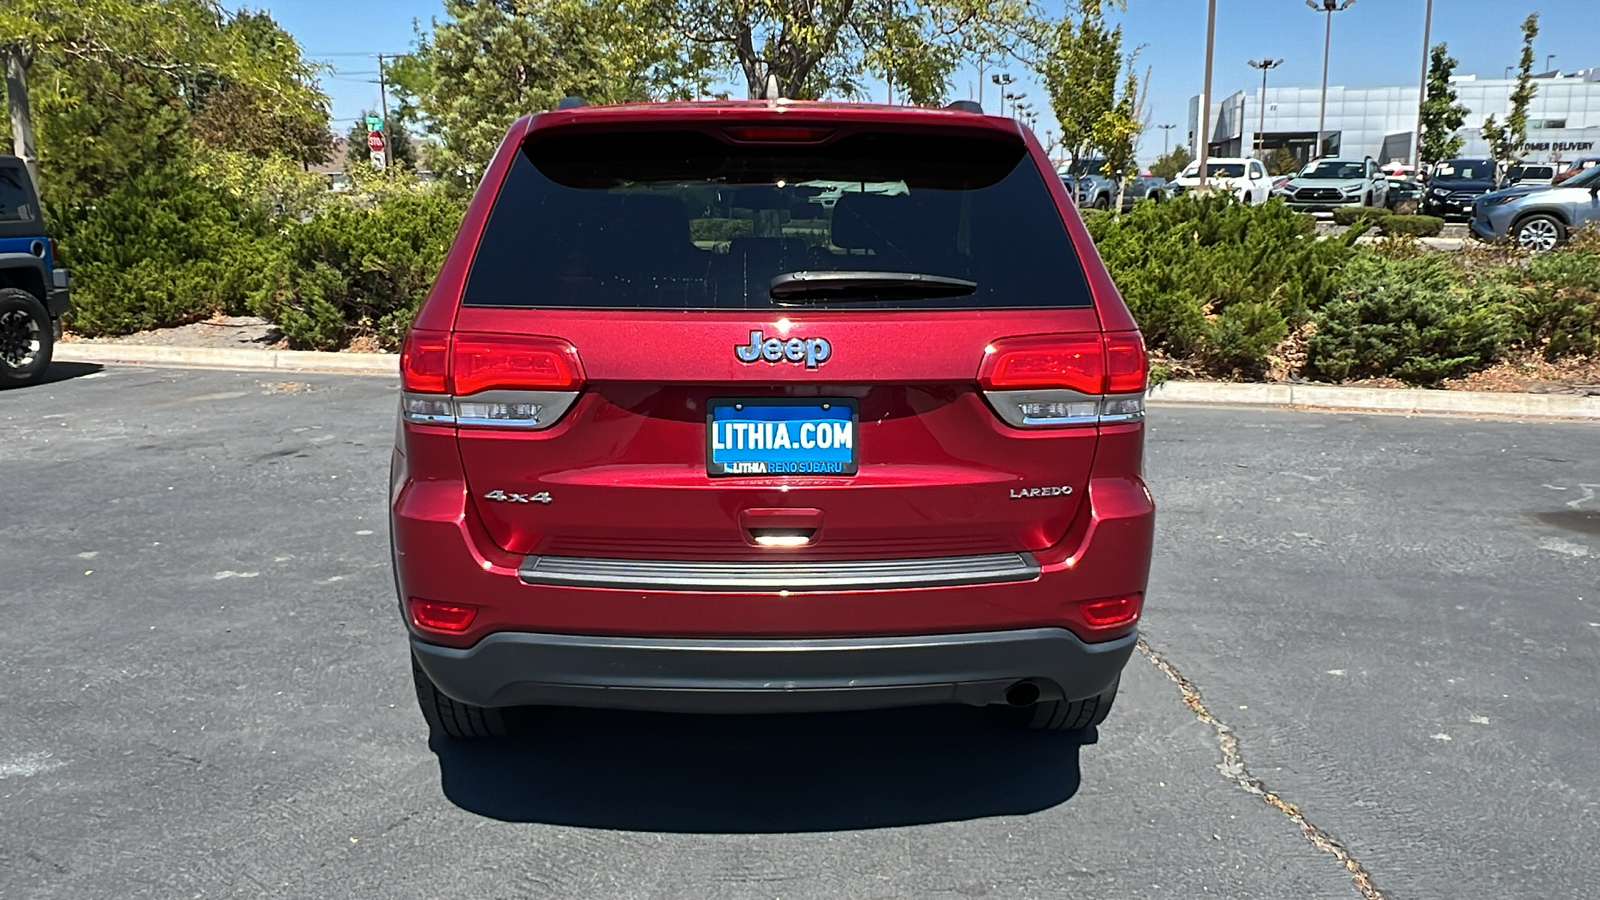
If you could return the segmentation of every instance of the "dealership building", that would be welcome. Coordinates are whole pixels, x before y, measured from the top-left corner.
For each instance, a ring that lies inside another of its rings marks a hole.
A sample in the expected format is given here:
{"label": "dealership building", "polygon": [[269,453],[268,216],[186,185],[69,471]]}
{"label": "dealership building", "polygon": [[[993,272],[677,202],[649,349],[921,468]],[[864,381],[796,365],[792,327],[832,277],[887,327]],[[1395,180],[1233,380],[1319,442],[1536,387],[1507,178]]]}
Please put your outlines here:
{"label": "dealership building", "polygon": [[[1266,90],[1241,91],[1215,101],[1206,137],[1212,156],[1270,155],[1278,148],[1287,147],[1303,165],[1312,157],[1318,131],[1321,88],[1315,87],[1270,87]],[[1418,107],[1418,85],[1400,87],[1355,88],[1328,86],[1323,155],[1352,158],[1372,157],[1380,163],[1410,162]],[[1600,155],[1600,67],[1571,73],[1550,72],[1535,76],[1536,94],[1529,107],[1525,154],[1527,161],[1568,161],[1585,155]],[[1462,157],[1487,157],[1489,149],[1480,129],[1486,115],[1504,123],[1516,79],[1484,79],[1468,75],[1451,78],[1460,103],[1470,110],[1460,134],[1465,140]],[[1190,100],[1188,130],[1190,151],[1195,152],[1200,96]]]}

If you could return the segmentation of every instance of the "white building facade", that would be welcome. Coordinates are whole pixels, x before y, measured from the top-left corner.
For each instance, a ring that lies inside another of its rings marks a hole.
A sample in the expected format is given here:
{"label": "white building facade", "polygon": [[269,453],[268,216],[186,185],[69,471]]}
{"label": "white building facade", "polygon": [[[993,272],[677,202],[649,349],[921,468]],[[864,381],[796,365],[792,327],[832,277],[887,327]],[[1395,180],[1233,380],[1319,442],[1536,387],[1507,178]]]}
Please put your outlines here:
{"label": "white building facade", "polygon": [[[1302,164],[1311,159],[1317,138],[1321,87],[1269,87],[1265,93],[1265,123],[1262,127],[1262,91],[1241,91],[1215,101],[1207,136],[1212,156],[1271,155],[1278,147],[1287,147]],[[1418,87],[1414,85],[1403,87],[1355,88],[1328,86],[1323,156],[1351,158],[1372,157],[1380,163],[1410,162],[1418,108]],[[1529,107],[1525,160],[1532,162],[1564,162],[1584,156],[1600,156],[1600,67],[1569,74],[1550,72],[1535,77],[1536,93]],[[1470,110],[1459,133],[1466,141],[1461,157],[1487,157],[1489,148],[1480,131],[1488,114],[1504,123],[1516,79],[1481,79],[1468,75],[1451,78],[1460,103]],[[1197,95],[1190,100],[1188,131],[1190,153],[1196,152],[1200,99]]]}

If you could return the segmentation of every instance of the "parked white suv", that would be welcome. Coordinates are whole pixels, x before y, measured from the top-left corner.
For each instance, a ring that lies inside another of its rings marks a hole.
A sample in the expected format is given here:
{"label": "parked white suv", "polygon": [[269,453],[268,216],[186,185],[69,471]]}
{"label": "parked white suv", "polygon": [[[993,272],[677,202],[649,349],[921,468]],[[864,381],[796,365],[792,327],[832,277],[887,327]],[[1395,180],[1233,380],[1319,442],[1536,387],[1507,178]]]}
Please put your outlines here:
{"label": "parked white suv", "polygon": [[[1251,158],[1211,158],[1208,162],[1207,178],[1212,188],[1229,191],[1244,204],[1261,204],[1266,202],[1271,193],[1272,183],[1261,161]],[[1190,163],[1174,180],[1175,194],[1187,193],[1199,186],[1199,161]]]}

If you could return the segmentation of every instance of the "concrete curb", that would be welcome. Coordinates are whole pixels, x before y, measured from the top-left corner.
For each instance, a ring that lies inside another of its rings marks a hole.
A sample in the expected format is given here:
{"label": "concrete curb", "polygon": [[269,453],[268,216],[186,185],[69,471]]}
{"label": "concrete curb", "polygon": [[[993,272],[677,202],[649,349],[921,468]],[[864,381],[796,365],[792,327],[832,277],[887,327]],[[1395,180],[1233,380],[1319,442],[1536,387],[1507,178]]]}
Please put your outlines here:
{"label": "concrete curb", "polygon": [[[1564,395],[1371,388],[1314,385],[1195,382],[1166,382],[1152,389],[1148,398],[1154,404],[1236,405],[1427,414],[1468,414],[1600,420],[1600,397]],[[190,348],[87,342],[57,344],[54,359],[65,362],[395,376],[399,373],[397,354],[311,352],[271,350]]]}
{"label": "concrete curb", "polygon": [[86,342],[57,343],[54,352],[54,360],[67,362],[255,370],[272,370],[394,376],[398,374],[398,355],[379,353],[340,353],[222,348],[193,348]]}
{"label": "concrete curb", "polygon": [[1347,387],[1326,385],[1216,383],[1169,381],[1152,389],[1148,399],[1154,404],[1265,405],[1297,408],[1430,414],[1471,414],[1600,420],[1600,396]]}

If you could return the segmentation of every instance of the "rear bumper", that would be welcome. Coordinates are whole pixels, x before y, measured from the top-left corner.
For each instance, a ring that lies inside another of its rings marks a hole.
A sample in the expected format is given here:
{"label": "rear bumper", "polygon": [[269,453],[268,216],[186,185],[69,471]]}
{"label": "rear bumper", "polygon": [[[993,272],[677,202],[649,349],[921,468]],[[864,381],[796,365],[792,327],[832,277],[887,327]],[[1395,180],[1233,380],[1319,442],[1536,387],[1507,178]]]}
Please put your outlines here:
{"label": "rear bumper", "polygon": [[1042,699],[1083,699],[1103,692],[1114,683],[1136,644],[1136,633],[1106,642],[1085,643],[1063,628],[1033,628],[997,632],[919,636],[783,639],[637,638],[503,632],[492,634],[468,649],[445,647],[412,638],[411,648],[423,670],[446,695],[477,706],[550,705],[722,713],[822,711],[944,704],[984,705],[1003,702],[1007,689],[1022,680],[1035,684]]}
{"label": "rear bumper", "polygon": [[70,271],[58,268],[53,270],[51,287],[48,292],[47,305],[51,318],[57,320],[71,309],[70,293],[71,283]]}

